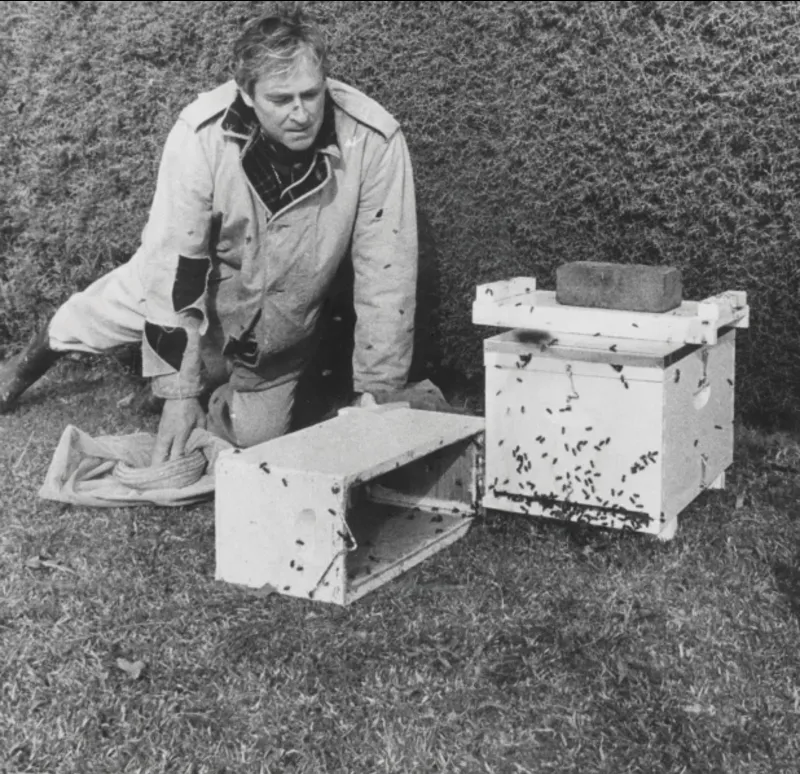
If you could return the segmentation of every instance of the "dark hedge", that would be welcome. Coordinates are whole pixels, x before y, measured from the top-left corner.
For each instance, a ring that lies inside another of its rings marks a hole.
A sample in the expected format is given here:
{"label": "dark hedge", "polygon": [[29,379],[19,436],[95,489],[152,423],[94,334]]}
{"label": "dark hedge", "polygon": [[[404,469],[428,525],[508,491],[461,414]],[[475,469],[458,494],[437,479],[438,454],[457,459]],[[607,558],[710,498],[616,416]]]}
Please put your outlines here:
{"label": "dark hedge", "polygon": [[[788,418],[799,404],[800,336],[798,234],[800,7],[791,2],[309,2],[314,12],[328,24],[334,48],[334,74],[380,99],[404,124],[416,167],[423,232],[423,365],[432,376],[450,372],[478,378],[481,371],[481,341],[489,332],[470,324],[470,305],[476,283],[525,274],[552,288],[557,264],[575,259],[670,264],[683,270],[686,297],[696,299],[731,288],[749,292],[753,326],[741,335],[737,375],[739,409],[775,421]],[[0,135],[0,343],[18,340],[65,297],[132,254],[147,213],[161,145],[179,110],[194,94],[227,78],[227,51],[240,23],[267,4],[254,2],[3,2],[0,54],[3,125]]]}

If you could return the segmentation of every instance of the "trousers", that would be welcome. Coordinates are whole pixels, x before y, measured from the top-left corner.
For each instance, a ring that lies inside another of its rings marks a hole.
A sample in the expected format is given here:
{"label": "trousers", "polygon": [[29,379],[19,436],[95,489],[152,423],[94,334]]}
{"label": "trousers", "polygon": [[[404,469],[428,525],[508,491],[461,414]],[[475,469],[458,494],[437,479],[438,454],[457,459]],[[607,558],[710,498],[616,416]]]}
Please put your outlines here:
{"label": "trousers", "polygon": [[[77,351],[100,354],[123,345],[142,342],[145,319],[142,268],[135,258],[101,277],[84,290],[73,295],[57,310],[48,327],[49,345],[55,351]],[[286,433],[289,429],[298,380],[294,378],[262,383],[256,391],[234,390],[228,382],[232,369],[231,361],[222,355],[220,333],[212,328],[200,341],[204,370],[209,388],[213,390],[209,399],[207,430],[237,446],[249,447]]]}

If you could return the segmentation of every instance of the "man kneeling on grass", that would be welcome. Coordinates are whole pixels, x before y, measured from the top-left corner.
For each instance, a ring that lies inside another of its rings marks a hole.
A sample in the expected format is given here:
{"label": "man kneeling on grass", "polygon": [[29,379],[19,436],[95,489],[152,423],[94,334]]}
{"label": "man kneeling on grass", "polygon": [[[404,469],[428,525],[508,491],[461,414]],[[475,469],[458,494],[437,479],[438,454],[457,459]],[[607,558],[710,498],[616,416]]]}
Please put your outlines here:
{"label": "man kneeling on grass", "polygon": [[[405,387],[411,358],[417,269],[417,238],[414,190],[408,150],[398,124],[381,106],[351,87],[327,77],[327,49],[321,30],[299,11],[287,8],[249,23],[234,46],[235,79],[199,97],[182,112],[166,141],[152,206],[139,249],[130,260],[67,300],[23,352],[0,367],[0,413],[10,411],[20,394],[68,350],[97,353],[132,342],[142,342],[144,376],[151,378],[154,395],[165,399],[152,464],[182,456],[190,432],[201,425],[238,446],[250,446],[287,432],[297,383],[312,354],[321,307],[339,265],[349,250],[353,261],[356,321],[353,363],[355,393],[387,391]],[[210,393],[207,413],[199,400]]]}

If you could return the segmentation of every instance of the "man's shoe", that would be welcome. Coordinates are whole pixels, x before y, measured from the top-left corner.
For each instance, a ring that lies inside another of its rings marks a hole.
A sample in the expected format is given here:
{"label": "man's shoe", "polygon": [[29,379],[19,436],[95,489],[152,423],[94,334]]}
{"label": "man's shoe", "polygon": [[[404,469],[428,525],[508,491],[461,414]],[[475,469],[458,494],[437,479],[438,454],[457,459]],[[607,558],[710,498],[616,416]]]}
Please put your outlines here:
{"label": "man's shoe", "polygon": [[52,350],[49,346],[49,334],[46,326],[34,335],[24,350],[0,365],[0,414],[7,413],[13,409],[19,396],[45,373],[64,353]]}

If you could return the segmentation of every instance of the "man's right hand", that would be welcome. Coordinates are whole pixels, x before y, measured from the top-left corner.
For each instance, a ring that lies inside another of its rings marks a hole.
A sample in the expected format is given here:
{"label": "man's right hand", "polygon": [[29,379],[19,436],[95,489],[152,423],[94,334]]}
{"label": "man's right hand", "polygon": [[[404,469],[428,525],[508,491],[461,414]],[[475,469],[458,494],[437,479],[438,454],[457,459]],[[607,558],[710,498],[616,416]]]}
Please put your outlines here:
{"label": "man's right hand", "polygon": [[206,415],[197,398],[185,398],[183,399],[166,399],[162,413],[155,445],[151,461],[151,466],[170,460],[174,460],[184,456],[186,444],[194,428],[204,428],[206,423]]}

